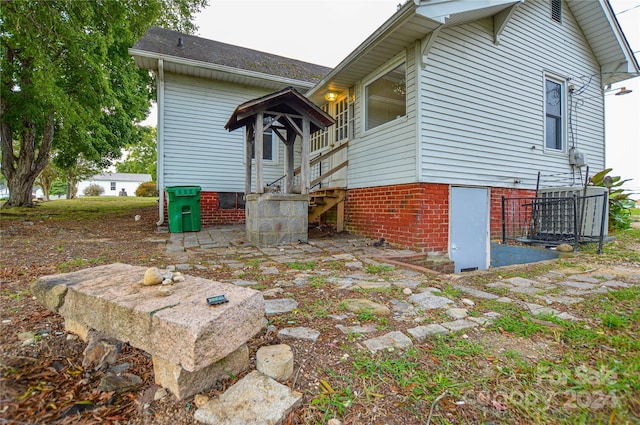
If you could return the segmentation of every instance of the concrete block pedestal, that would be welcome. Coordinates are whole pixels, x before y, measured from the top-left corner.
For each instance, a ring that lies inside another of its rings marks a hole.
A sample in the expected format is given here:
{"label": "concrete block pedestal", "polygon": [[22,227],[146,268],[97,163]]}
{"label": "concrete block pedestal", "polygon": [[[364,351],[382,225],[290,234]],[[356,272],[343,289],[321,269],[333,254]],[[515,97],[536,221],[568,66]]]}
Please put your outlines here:
{"label": "concrete block pedestal", "polygon": [[264,193],[266,194],[246,194],[246,231],[249,242],[259,247],[274,246],[308,241],[308,194],[303,194]]}

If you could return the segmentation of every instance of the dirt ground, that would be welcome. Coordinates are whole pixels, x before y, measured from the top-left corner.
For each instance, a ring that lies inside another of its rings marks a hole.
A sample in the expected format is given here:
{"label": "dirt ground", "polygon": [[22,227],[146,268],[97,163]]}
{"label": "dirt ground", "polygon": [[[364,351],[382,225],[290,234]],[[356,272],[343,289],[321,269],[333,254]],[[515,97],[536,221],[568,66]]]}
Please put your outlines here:
{"label": "dirt ground", "polygon": [[[82,369],[84,343],[65,332],[62,318],[39,305],[30,294],[29,285],[41,276],[117,262],[149,267],[154,266],[162,268],[176,262],[166,252],[167,234],[158,234],[156,226],[157,210],[151,207],[108,218],[77,221],[45,216],[27,221],[20,217],[4,217],[1,230],[0,305],[1,316],[0,349],[2,356],[0,363],[0,415],[2,423],[31,424],[195,424],[193,413],[197,407],[194,396],[180,402],[170,395],[154,401],[158,388],[154,381],[150,355],[125,344],[117,363],[128,363],[127,372],[142,378],[141,384],[114,391],[103,391],[98,387],[105,372]],[[332,376],[341,382],[351,382],[352,366],[339,360],[351,355],[358,342],[346,339],[328,316],[319,314],[313,315],[297,314],[294,326],[309,326],[323,332],[318,342],[286,341],[293,348],[295,360],[294,376],[285,384],[303,393],[303,405],[287,418],[287,424],[326,423],[328,416],[318,384]],[[402,424],[427,423],[427,414],[433,406],[436,393],[407,405],[407,388],[397,388],[382,377],[371,390],[353,381],[353,391],[366,391],[369,399],[335,406],[336,398],[329,405],[332,412],[341,411],[342,424]],[[531,360],[561,358],[563,351],[562,342],[538,338],[516,338],[479,327],[465,333],[468,339],[481,342],[489,354],[474,358],[465,363],[455,362],[446,371],[453,375],[490,375],[497,357],[504,351],[517,351]],[[478,404],[460,402],[461,397],[448,394],[438,400],[437,414],[432,423],[467,423],[471,424],[526,423],[519,415],[509,416],[498,408],[488,409]],[[294,285],[285,289],[301,304],[321,306],[323,302],[337,306],[343,294],[310,286],[298,287]],[[260,346],[281,343],[276,333],[265,330],[250,341],[251,370],[255,369],[255,352]],[[219,269],[192,269],[187,273],[216,280],[233,279],[233,270],[224,267]],[[442,360],[435,355],[417,358],[414,366],[440,373]],[[217,396],[243,376],[237,376],[202,393],[209,398]],[[416,323],[389,319],[385,329],[405,331]],[[447,277],[428,276],[428,285],[445,289],[450,282]],[[388,304],[389,294],[369,293],[374,300]],[[35,343],[25,344],[21,333],[30,332],[35,336]],[[293,281],[296,271],[284,268],[281,272]],[[260,282],[267,289],[273,282],[266,278]],[[435,347],[425,342],[419,349],[428,350]],[[133,215],[140,215],[140,221],[133,220]],[[276,317],[271,323],[281,324]],[[291,316],[283,319],[291,323]]]}

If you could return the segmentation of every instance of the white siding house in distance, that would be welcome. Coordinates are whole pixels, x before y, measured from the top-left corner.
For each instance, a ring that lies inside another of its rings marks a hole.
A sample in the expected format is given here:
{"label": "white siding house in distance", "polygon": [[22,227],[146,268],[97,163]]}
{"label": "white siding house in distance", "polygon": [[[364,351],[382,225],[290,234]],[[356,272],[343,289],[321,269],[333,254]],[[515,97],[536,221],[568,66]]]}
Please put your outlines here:
{"label": "white siding house in distance", "polygon": [[84,181],[78,183],[78,189],[77,193],[79,197],[84,196],[84,190],[89,186],[94,184],[100,186],[105,190],[101,196],[117,196],[121,195],[123,190],[129,196],[135,196],[135,191],[141,183],[153,181],[150,174],[120,173],[106,173],[98,174]]}

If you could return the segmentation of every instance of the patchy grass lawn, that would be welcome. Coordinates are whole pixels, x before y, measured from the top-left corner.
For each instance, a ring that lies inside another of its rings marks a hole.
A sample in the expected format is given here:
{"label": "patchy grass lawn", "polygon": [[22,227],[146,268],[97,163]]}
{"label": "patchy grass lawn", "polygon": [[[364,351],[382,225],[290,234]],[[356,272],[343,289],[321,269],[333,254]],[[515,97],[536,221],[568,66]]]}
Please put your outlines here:
{"label": "patchy grass lawn", "polygon": [[[299,307],[290,313],[269,317],[269,323],[277,327],[306,326],[322,331],[318,343],[287,340],[295,354],[296,373],[286,384],[303,393],[303,405],[288,418],[288,424],[325,424],[334,417],[345,424],[628,424],[640,424],[640,284],[586,296],[580,303],[562,307],[581,320],[572,322],[548,313],[535,315],[522,308],[523,302],[540,302],[526,293],[511,303],[476,298],[468,313],[475,318],[492,311],[501,315],[490,325],[416,341],[412,347],[371,353],[361,345],[368,335],[340,333],[335,324],[374,326],[378,335],[397,330],[407,334],[408,328],[451,320],[441,310],[419,311],[411,318],[382,317],[363,311],[339,322],[333,317],[345,315],[344,298],[364,297],[389,306],[392,301],[406,301],[409,296],[396,286],[353,290],[336,289],[335,282],[355,273],[341,260],[311,257],[280,264],[262,256],[225,258],[243,262],[242,269],[230,270],[216,254],[189,253],[189,264],[220,263],[218,268],[194,268],[187,273],[226,282],[241,278],[255,280],[254,289],[281,289],[281,297],[295,298]],[[113,393],[98,391],[99,373],[81,369],[83,343],[66,340],[61,318],[34,303],[28,287],[39,276],[116,262],[161,267],[175,263],[156,240],[157,198],[98,197],[46,202],[29,209],[3,209],[0,213],[3,252],[0,261],[0,307],[3,329],[0,340],[4,358],[0,364],[0,395],[6,420],[39,423],[104,423],[107,417],[111,424],[193,424],[194,398],[179,402],[170,396],[154,402],[153,368],[147,355],[128,346],[124,351],[132,373],[143,378],[142,386]],[[459,305],[468,296],[457,287],[461,285],[515,298],[506,288],[487,286],[511,278],[540,278],[555,270],[620,279],[618,267],[640,271],[640,228],[615,233],[616,241],[607,244],[603,255],[596,255],[594,247],[584,247],[578,254],[552,261],[455,277],[425,275],[416,291],[432,287]],[[401,280],[399,267],[365,263],[359,274],[381,284]],[[266,331],[250,342],[251,357],[259,346],[284,342]],[[35,345],[23,346],[16,335],[27,330],[41,336]],[[235,377],[205,393],[212,398],[240,377]],[[262,273],[265,266],[279,268],[280,276]],[[296,279],[308,273],[306,285],[296,285]],[[60,337],[42,336],[43,330]]]}

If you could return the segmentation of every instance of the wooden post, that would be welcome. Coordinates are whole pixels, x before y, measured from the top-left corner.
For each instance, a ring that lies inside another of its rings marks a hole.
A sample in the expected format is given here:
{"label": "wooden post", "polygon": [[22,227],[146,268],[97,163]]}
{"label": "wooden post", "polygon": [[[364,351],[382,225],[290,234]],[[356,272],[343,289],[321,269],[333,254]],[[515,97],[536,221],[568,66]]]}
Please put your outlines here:
{"label": "wooden post", "polygon": [[287,138],[285,154],[285,188],[284,193],[292,193],[294,178],[294,148],[296,136],[295,132],[287,129]]}
{"label": "wooden post", "polygon": [[264,125],[263,116],[264,118],[263,112],[258,112],[256,115],[255,132],[254,130],[255,138],[254,148],[255,152],[256,174],[256,193],[260,194],[264,193],[263,174],[263,129]]}
{"label": "wooden post", "polygon": [[336,228],[336,232],[343,232],[344,230],[344,223],[345,201],[344,199],[336,205],[337,211]]}
{"label": "wooden post", "polygon": [[300,174],[301,184],[301,194],[309,194],[310,178],[310,166],[309,162],[310,158],[310,119],[308,115],[304,115],[302,122],[302,135],[301,170]]}
{"label": "wooden post", "polygon": [[245,160],[246,161],[245,168],[245,196],[251,193],[251,179],[252,157],[252,125],[248,124],[245,129],[246,131]]}

